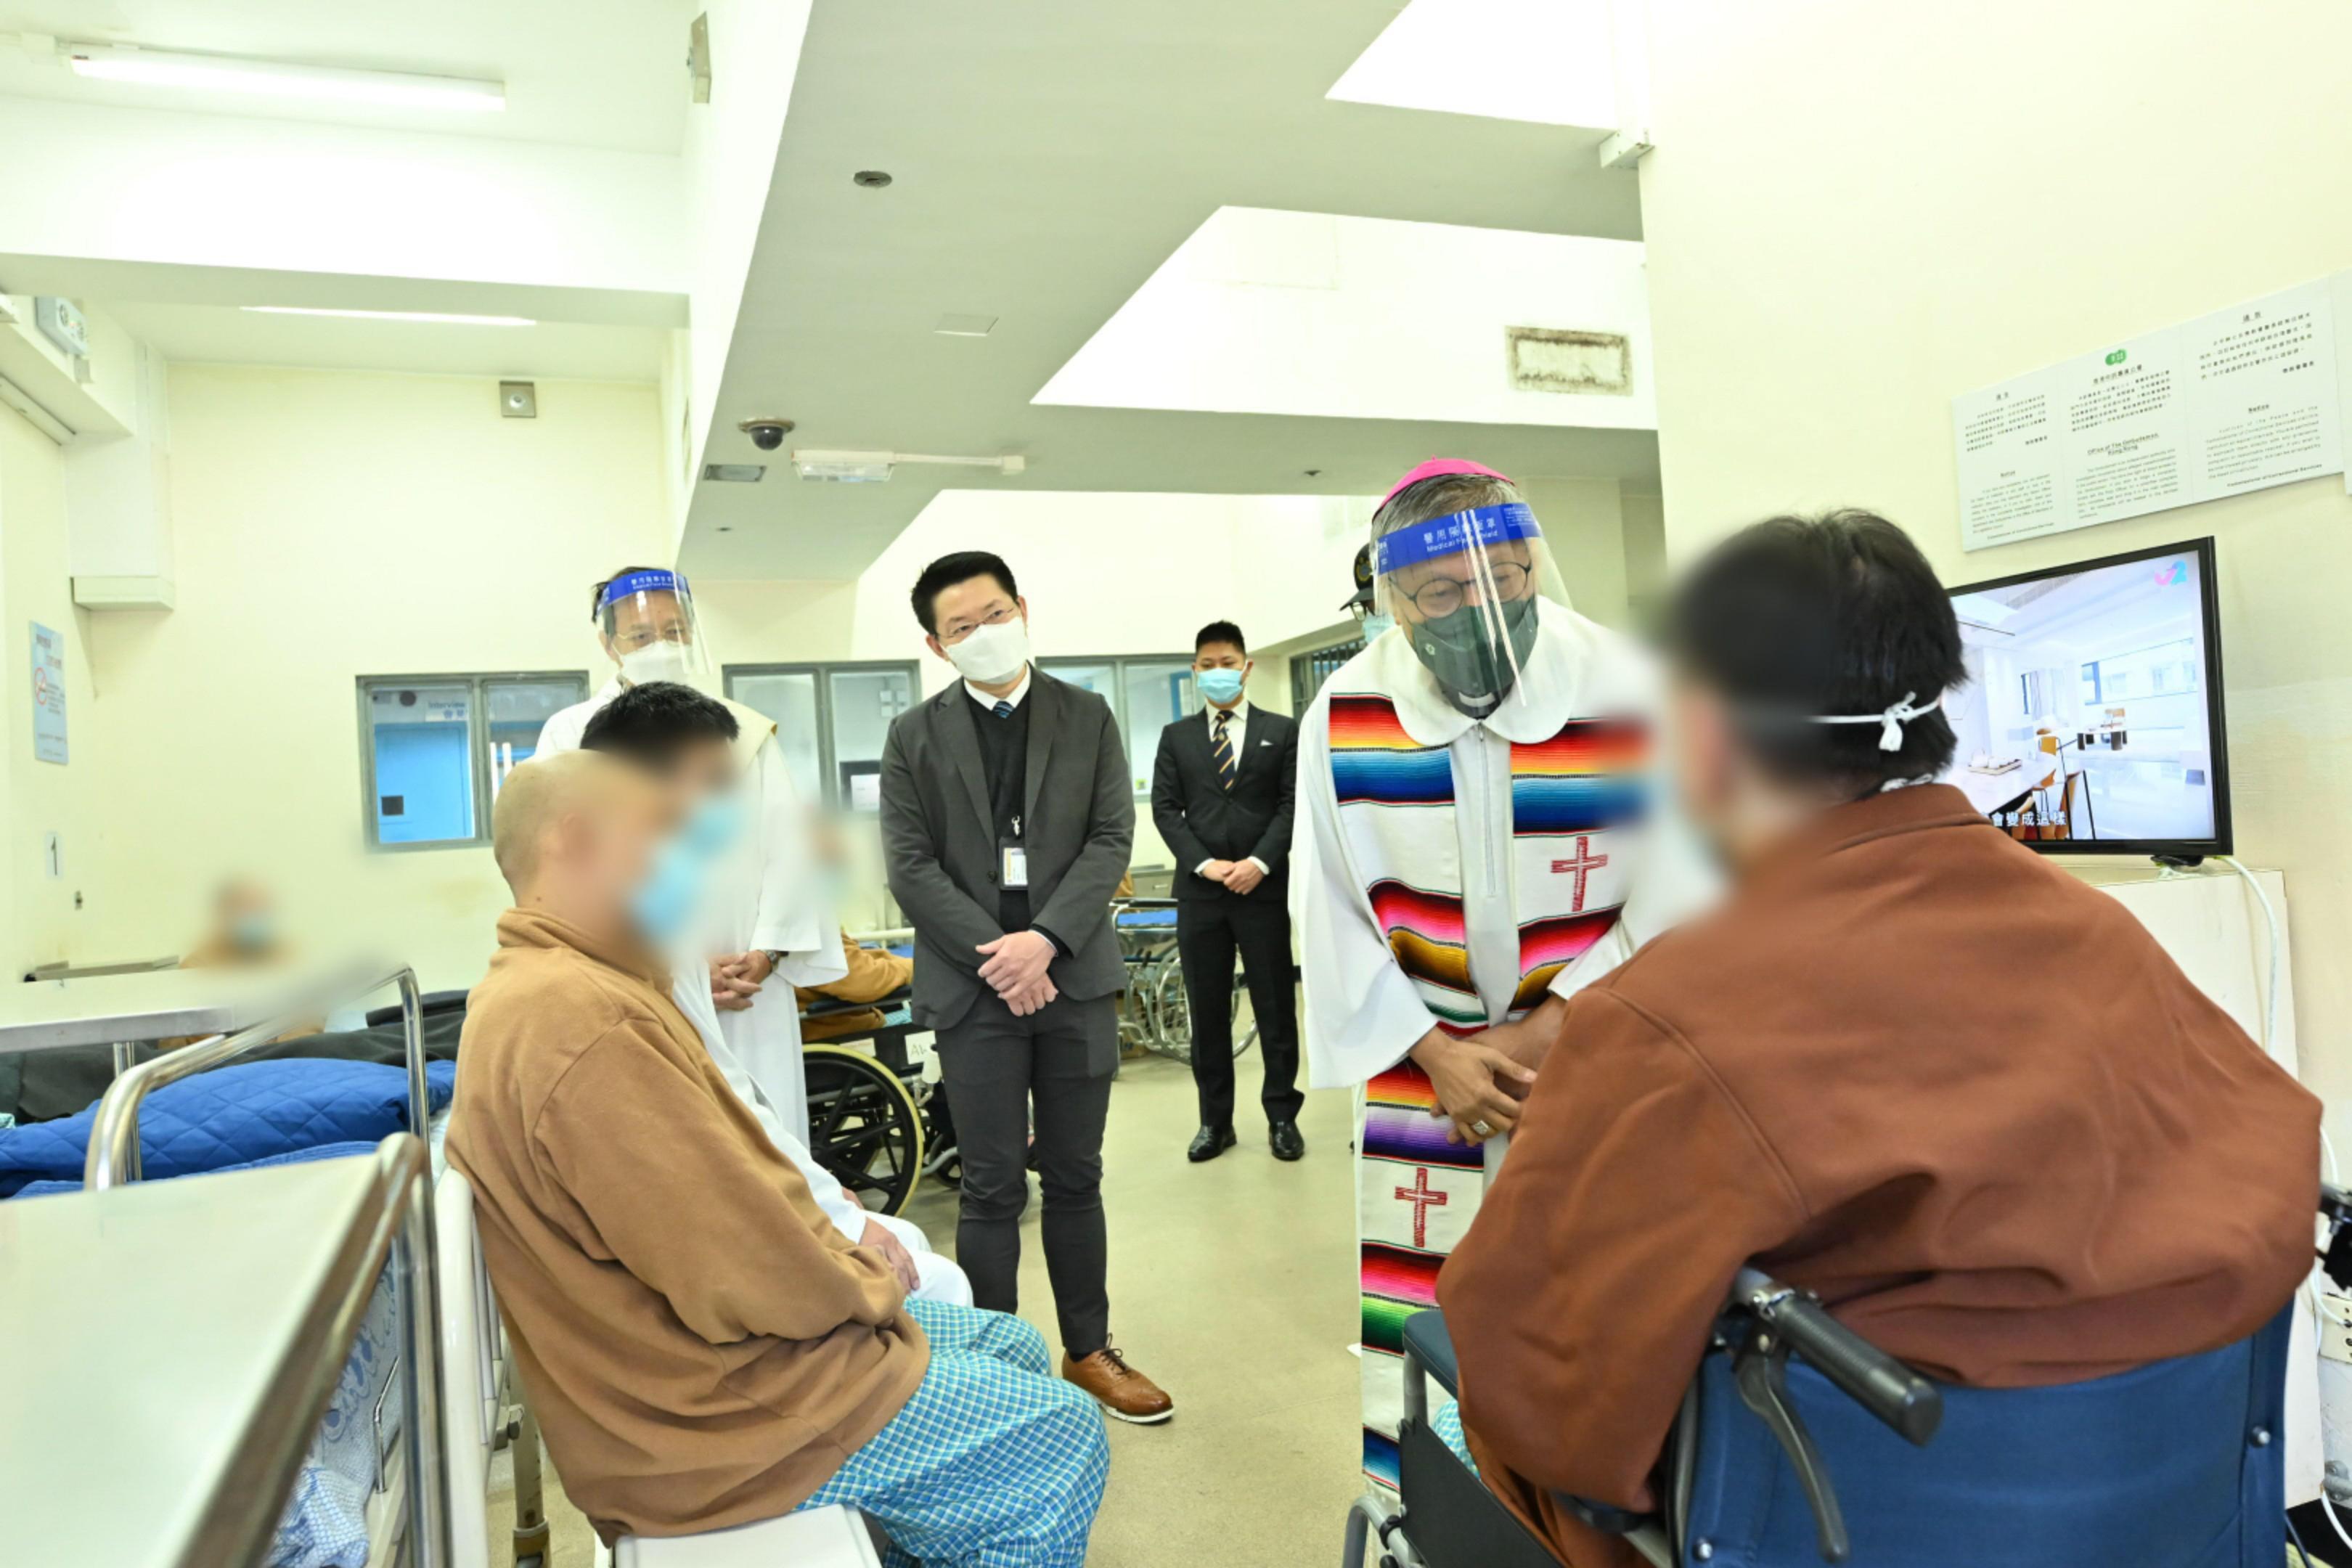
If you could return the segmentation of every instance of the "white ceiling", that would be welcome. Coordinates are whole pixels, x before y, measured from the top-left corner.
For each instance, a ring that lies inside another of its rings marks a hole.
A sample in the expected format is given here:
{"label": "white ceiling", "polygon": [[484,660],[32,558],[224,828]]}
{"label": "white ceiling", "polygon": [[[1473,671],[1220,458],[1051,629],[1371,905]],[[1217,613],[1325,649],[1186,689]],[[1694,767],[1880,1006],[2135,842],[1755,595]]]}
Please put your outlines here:
{"label": "white ceiling", "polygon": [[657,329],[541,321],[525,328],[254,313],[227,306],[114,302],[105,308],[121,327],[173,363],[205,363],[331,369],[353,368],[507,378],[658,381],[667,333]]}
{"label": "white ceiling", "polygon": [[404,0],[390,7],[353,0],[0,0],[0,33],[41,33],[67,41],[131,43],[159,49],[252,56],[289,62],[506,80],[509,106],[501,113],[428,112],[284,102],[87,80],[72,76],[59,61],[31,59],[19,48],[0,42],[0,95],[144,108],[228,112],[248,117],[316,121],[656,153],[677,153],[687,108],[686,38],[694,8],[682,0]]}
{"label": "white ceiling", "polygon": [[[1649,431],[1040,405],[1032,398],[1213,213],[1229,205],[1628,239],[1641,237],[1634,174],[1600,169],[1595,150],[1608,132],[1331,100],[1326,94],[1398,14],[1394,0],[1268,5],[1262,0],[1194,0],[1182,6],[1021,0],[931,8],[916,28],[893,6],[819,0],[809,25],[769,204],[719,399],[708,461],[772,463],[766,483],[698,487],[684,548],[693,569],[726,577],[853,577],[942,488],[1375,495],[1410,464],[1442,449],[1475,454],[1513,473],[1654,479],[1657,449]],[[887,485],[804,484],[733,429],[754,414],[798,420],[788,446],[1028,457],[1027,474],[1004,480],[903,468]],[[996,317],[987,338],[940,336],[932,325],[949,311]],[[850,176],[869,168],[895,175],[888,189],[859,189]],[[1391,329],[1403,340],[1426,324],[1401,314]]]}

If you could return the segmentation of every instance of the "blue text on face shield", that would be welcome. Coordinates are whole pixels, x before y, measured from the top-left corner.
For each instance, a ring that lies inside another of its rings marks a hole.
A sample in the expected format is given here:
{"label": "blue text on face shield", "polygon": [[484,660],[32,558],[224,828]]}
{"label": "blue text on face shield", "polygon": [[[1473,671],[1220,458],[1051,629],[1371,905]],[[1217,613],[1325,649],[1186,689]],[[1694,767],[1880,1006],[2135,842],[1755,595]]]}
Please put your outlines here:
{"label": "blue text on face shield", "polygon": [[683,835],[667,840],[656,850],[647,875],[630,897],[629,910],[640,934],[656,945],[666,945],[685,932],[700,907],[709,858],[694,847]]}

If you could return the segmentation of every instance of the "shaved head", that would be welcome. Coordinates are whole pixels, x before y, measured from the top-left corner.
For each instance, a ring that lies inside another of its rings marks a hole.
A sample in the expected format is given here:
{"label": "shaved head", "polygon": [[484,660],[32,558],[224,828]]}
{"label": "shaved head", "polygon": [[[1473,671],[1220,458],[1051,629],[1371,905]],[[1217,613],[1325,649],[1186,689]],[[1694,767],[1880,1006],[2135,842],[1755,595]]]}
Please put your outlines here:
{"label": "shaved head", "polygon": [[494,859],[520,905],[541,880],[550,857],[562,852],[568,823],[605,819],[626,814],[632,796],[646,795],[651,790],[640,774],[608,756],[593,752],[575,751],[528,761],[509,774],[499,791],[493,815]]}

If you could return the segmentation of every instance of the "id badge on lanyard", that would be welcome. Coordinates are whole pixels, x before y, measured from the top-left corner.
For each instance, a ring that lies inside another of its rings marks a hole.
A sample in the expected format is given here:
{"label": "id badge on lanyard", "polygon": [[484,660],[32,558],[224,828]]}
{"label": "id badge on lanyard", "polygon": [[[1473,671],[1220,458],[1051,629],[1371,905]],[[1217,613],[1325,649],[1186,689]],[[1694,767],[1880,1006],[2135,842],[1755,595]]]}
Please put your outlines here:
{"label": "id badge on lanyard", "polygon": [[1025,847],[1021,836],[1022,819],[1017,815],[1011,819],[1011,834],[1000,837],[1000,886],[1007,889],[1026,889],[1029,884]]}

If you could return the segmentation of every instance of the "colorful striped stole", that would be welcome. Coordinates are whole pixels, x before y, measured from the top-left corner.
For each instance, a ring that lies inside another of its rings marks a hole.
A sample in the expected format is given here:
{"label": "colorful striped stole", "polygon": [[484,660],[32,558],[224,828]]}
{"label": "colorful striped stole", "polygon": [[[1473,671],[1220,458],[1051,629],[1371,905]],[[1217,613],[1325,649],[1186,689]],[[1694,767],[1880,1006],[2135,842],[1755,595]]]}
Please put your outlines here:
{"label": "colorful striped stole", "polygon": [[[1331,769],[1342,827],[1380,930],[1440,1029],[1472,1035],[1492,1025],[1472,973],[1450,749],[1420,745],[1405,731],[1391,700],[1374,693],[1334,693],[1329,701]],[[1486,1179],[1484,1152],[1448,1142],[1431,1080],[1408,1058],[1368,1084],[1358,1153],[1364,1473],[1380,1486],[1396,1487],[1396,1424],[1402,1414],[1402,1326],[1411,1313],[1434,1305],[1437,1273],[1475,1215]],[[1625,830],[1643,812],[1648,731],[1639,720],[1571,719],[1549,740],[1510,747],[1511,884],[1518,948],[1511,1017],[1537,1005],[1561,970],[1590,950],[1618,921],[1627,878]]]}

